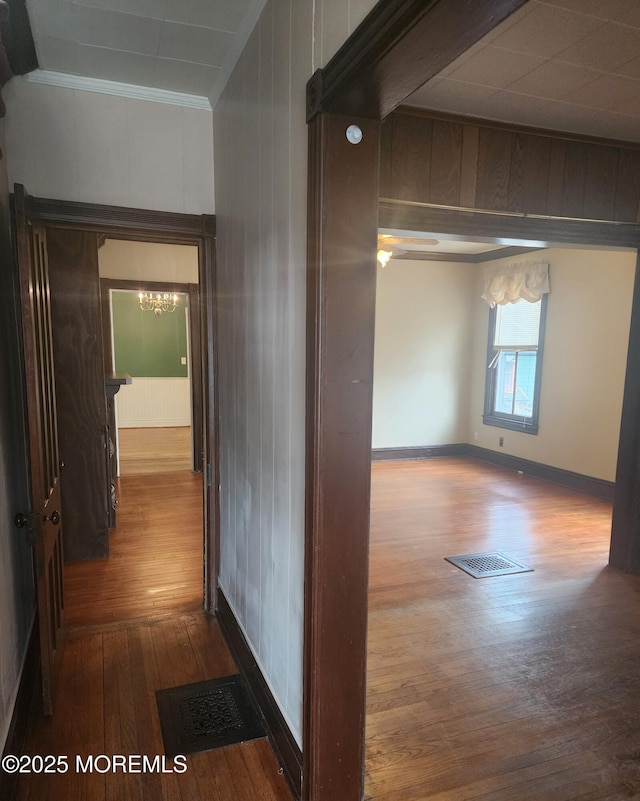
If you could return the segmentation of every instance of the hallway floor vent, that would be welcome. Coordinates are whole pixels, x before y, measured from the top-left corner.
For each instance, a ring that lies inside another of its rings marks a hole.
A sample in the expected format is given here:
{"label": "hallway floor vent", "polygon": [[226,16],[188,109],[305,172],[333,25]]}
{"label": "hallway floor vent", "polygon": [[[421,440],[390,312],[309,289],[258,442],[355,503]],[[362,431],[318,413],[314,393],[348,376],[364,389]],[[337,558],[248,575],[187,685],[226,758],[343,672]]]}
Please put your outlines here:
{"label": "hallway floor vent", "polygon": [[478,553],[443,557],[449,562],[475,578],[493,577],[533,571],[533,569],[500,552],[490,552],[488,553]]}
{"label": "hallway floor vent", "polygon": [[156,697],[166,755],[170,757],[206,751],[267,736],[261,715],[254,703],[244,679],[239,674],[228,677],[157,691]]}

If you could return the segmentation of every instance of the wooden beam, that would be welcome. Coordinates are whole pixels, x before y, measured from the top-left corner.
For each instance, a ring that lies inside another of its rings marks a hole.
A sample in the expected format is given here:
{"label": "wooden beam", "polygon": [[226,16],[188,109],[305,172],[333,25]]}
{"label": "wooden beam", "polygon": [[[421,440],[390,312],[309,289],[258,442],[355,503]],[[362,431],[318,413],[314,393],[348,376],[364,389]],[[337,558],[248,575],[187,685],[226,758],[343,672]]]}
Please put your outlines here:
{"label": "wooden beam", "polygon": [[507,213],[435,208],[427,205],[400,202],[381,198],[379,209],[379,223],[381,228],[453,234],[483,241],[503,241],[508,238],[518,241],[521,245],[527,240],[539,247],[545,247],[554,243],[583,244],[617,247],[637,247],[640,242],[640,224],[612,221],[579,220]]}
{"label": "wooden beam", "polygon": [[[313,801],[360,801],[363,787],[369,509],[373,350],[375,307],[379,122],[325,113],[315,117],[310,127],[308,276],[307,401],[307,472],[305,606],[304,798]],[[351,145],[344,132],[354,124],[362,130],[362,141]]]}
{"label": "wooden beam", "polygon": [[627,367],[623,399],[616,481],[609,562],[611,566],[629,573],[640,574],[640,507],[638,501],[640,482],[640,283],[640,257],[637,261],[627,360]]}
{"label": "wooden beam", "polygon": [[318,70],[308,84],[307,111],[309,121],[320,111],[352,114],[381,120],[417,89],[528,1],[525,0],[427,0],[386,0],[379,2],[324,69]]}

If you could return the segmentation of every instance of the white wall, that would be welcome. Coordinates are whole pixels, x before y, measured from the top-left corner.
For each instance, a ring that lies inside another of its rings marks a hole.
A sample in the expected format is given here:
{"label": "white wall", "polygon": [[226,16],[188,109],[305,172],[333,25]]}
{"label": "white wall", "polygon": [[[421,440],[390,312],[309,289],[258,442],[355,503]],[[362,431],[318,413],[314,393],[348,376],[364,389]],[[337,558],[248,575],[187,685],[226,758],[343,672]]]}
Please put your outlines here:
{"label": "white wall", "polygon": [[15,77],[2,90],[7,107],[6,142],[10,186],[19,181],[31,195],[67,200],[189,213],[210,213],[214,211],[213,190],[212,115],[210,111],[28,82],[27,78]]}
{"label": "white wall", "polygon": [[467,442],[468,435],[472,324],[475,295],[475,277],[479,268],[476,264],[392,259],[384,269],[378,265],[373,397],[373,448],[441,445]]}
{"label": "white wall", "polygon": [[303,651],[305,316],[307,130],[305,120],[305,85],[315,68],[328,59],[373,4],[374,0],[303,0],[269,0],[214,113],[218,270],[218,289],[222,304],[219,323],[221,502],[221,563],[220,582],[286,720],[299,744],[302,740],[302,663]]}
{"label": "white wall", "polygon": [[198,248],[194,245],[180,245],[131,241],[126,240],[106,239],[98,254],[100,277],[125,280],[158,281],[163,282],[198,283]]}
{"label": "white wall", "polygon": [[[543,362],[538,435],[532,435],[482,424],[489,308],[481,298],[483,265],[392,260],[378,275],[374,377],[373,448],[427,446],[465,442],[559,468],[611,481],[615,479],[636,253],[601,249],[553,248],[535,255],[551,263],[551,292],[549,296]],[[514,259],[490,261],[488,266]]]}
{"label": "white wall", "polygon": [[[99,271],[100,277],[124,280],[140,280],[143,288],[145,281],[179,282],[198,284],[198,247],[191,245],[179,245],[107,239],[98,251]],[[115,397],[117,428],[191,426],[190,378],[146,378],[136,377],[130,385],[123,386]]]}
{"label": "white wall", "polygon": [[[553,248],[539,255],[550,263],[551,287],[548,303],[541,386],[538,435],[533,435],[482,425],[488,316],[488,307],[478,298],[475,308],[475,334],[473,338],[473,377],[469,423],[469,433],[478,432],[476,445],[598,478],[613,481],[615,477],[636,256],[635,252]],[[500,436],[504,437],[504,447],[500,448],[497,441]]]}
{"label": "white wall", "polygon": [[131,384],[122,386],[116,396],[117,428],[160,427],[178,427],[191,425],[191,402],[190,379],[179,377],[134,377]]}

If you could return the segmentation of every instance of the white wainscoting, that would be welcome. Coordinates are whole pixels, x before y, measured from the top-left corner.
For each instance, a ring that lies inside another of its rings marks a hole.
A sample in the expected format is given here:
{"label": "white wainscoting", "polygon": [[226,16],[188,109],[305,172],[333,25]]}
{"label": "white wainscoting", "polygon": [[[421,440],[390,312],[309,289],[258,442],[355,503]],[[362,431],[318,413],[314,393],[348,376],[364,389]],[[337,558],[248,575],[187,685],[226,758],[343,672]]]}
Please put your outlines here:
{"label": "white wainscoting", "polygon": [[134,377],[131,385],[123,385],[116,396],[117,412],[117,425],[122,428],[137,427],[158,427],[191,426],[190,378],[146,378]]}

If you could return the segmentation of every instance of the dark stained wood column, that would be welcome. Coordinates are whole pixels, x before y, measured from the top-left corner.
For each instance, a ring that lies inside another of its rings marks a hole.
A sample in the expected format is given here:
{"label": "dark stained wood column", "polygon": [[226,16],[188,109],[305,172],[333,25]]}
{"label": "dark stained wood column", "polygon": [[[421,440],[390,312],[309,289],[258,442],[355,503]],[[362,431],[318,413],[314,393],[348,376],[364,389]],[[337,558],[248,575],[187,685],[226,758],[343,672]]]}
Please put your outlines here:
{"label": "dark stained wood column", "polygon": [[[309,233],[307,394],[308,424],[307,459],[307,531],[311,533],[306,552],[306,619],[312,622],[305,629],[305,677],[308,702],[305,707],[305,742],[308,771],[304,777],[303,797],[316,801],[360,801],[362,796],[365,694],[372,385],[375,306],[379,122],[331,114],[320,114],[310,124],[310,219],[318,222]],[[353,145],[347,140],[346,129],[355,124],[362,130],[362,141]]]}
{"label": "dark stained wood column", "polygon": [[[307,367],[307,440],[304,650],[303,798],[312,801],[360,801],[363,795],[364,737],[371,432],[380,120],[414,91],[528,0],[381,0],[323,70],[318,70],[307,85],[307,117],[309,124]],[[364,135],[360,144],[349,144],[344,133],[349,125],[359,125]]]}
{"label": "dark stained wood column", "polygon": [[640,504],[639,499],[640,477],[640,258],[637,263],[633,300],[620,435],[611,538],[609,563],[612,567],[640,576]]}

